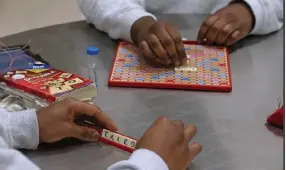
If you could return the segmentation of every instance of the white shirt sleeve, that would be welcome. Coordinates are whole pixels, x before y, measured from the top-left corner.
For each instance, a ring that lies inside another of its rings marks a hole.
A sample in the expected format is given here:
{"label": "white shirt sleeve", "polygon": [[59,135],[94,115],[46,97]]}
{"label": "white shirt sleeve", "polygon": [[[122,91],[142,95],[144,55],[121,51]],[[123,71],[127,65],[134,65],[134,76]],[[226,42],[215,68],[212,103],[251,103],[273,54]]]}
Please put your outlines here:
{"label": "white shirt sleeve", "polygon": [[141,150],[137,150],[130,156],[129,160],[127,160],[116,163],[110,167],[109,166],[108,170],[169,170],[168,167],[162,158],[152,151],[144,149],[139,149]]}
{"label": "white shirt sleeve", "polygon": [[251,34],[266,34],[279,30],[283,25],[283,9],[284,5],[283,4],[283,0],[244,0],[251,8],[254,14],[255,18],[255,24]]}
{"label": "white shirt sleeve", "polygon": [[81,10],[87,21],[93,23],[96,28],[109,34],[110,37],[114,39],[122,39],[127,41],[132,42],[130,33],[131,27],[135,21],[142,17],[146,16],[150,16],[156,19],[155,16],[150,13],[145,11],[146,4],[145,0],[78,0],[78,3]]}
{"label": "white shirt sleeve", "polygon": [[2,137],[0,135],[0,169],[3,170],[20,170],[24,169],[31,170],[41,170],[34,164],[26,157],[18,151],[9,147]]}
{"label": "white shirt sleeve", "polygon": [[16,170],[23,169],[36,170],[40,169],[35,165],[22,154],[18,151],[12,148],[14,147],[17,148],[36,149],[39,143],[38,126],[36,113],[34,110],[30,110],[18,112],[7,112],[4,110],[0,110],[0,170]]}
{"label": "white shirt sleeve", "polygon": [[9,147],[14,148],[36,149],[39,143],[39,133],[37,117],[35,110],[31,109],[33,110],[28,110],[17,112],[7,112],[3,110],[0,110],[0,135],[8,145]]}

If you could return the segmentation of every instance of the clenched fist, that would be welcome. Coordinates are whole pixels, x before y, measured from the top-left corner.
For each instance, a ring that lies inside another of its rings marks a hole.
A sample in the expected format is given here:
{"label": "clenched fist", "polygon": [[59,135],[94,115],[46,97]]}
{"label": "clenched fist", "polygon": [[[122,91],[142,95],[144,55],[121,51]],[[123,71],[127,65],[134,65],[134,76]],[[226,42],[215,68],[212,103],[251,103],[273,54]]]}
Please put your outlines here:
{"label": "clenched fist", "polygon": [[165,162],[168,166],[170,170],[186,170],[186,169],[194,158],[196,156],[200,153],[202,149],[201,145],[196,143],[190,144],[189,143],[196,133],[196,129],[194,125],[189,125],[185,126],[183,122],[179,120],[172,121],[165,117],[162,117],[155,121],[153,125],[147,130],[143,136],[138,142],[135,149],[147,149],[152,151],[159,155]]}

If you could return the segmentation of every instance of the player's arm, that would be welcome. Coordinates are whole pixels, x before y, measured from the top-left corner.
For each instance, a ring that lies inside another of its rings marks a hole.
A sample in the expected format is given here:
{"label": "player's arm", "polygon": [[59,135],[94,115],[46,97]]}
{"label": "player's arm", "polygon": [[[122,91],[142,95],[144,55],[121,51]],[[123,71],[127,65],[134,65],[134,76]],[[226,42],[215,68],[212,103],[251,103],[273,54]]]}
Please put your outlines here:
{"label": "player's arm", "polygon": [[40,170],[38,167],[29,160],[22,154],[18,151],[9,147],[5,140],[0,136],[0,169],[3,170],[17,170],[21,169],[36,170]]}
{"label": "player's arm", "polygon": [[39,132],[38,127],[37,116],[35,110],[31,109],[33,110],[29,110],[17,112],[7,112],[2,110],[0,113],[0,121],[1,119],[0,128],[0,135],[7,145],[12,148],[36,149],[39,143]]}
{"label": "player's arm", "polygon": [[29,110],[18,112],[7,112],[2,110],[0,113],[0,170],[16,170],[20,169],[39,170],[39,168],[30,161],[23,155],[18,151],[12,148],[17,148],[36,149],[39,143],[38,125],[37,120],[36,112],[33,110]]}
{"label": "player's arm", "polygon": [[278,30],[282,27],[283,23],[283,0],[244,0],[250,7],[254,15],[255,19],[253,28],[251,32],[251,34],[267,34]]}
{"label": "player's arm", "polygon": [[121,39],[133,42],[137,45],[142,56],[148,60],[158,64],[164,65],[169,67],[178,66],[185,62],[186,56],[181,36],[177,28],[170,24],[162,21],[157,23],[155,16],[145,11],[147,0],[78,0],[81,9],[87,20],[95,25],[99,30],[107,32],[112,39]]}
{"label": "player's arm", "polygon": [[215,13],[211,15],[204,21],[199,30],[198,36],[198,40],[204,43],[209,44],[216,44],[228,46],[233,44],[238,41],[244,38],[250,34],[267,34],[276,31],[282,27],[283,11],[283,0],[232,0],[231,3],[215,12]]}
{"label": "player's arm", "polygon": [[145,9],[146,4],[145,0],[78,0],[79,7],[86,18],[88,22],[90,22],[95,25],[96,28],[109,34],[110,37],[114,39],[123,39],[132,42],[130,34],[131,27],[135,21],[145,16],[149,16],[155,19],[155,16],[150,13],[146,12]]}
{"label": "player's arm", "polygon": [[73,99],[66,99],[50,105],[50,106],[41,109],[36,113],[34,109],[16,112],[8,112],[4,110],[0,110],[0,136],[10,148],[36,149],[40,142],[47,143],[56,142],[61,140],[65,138],[71,138],[69,137],[77,138],[84,141],[97,141],[99,136],[98,131],[93,128],[86,127],[77,125],[75,122],[76,119],[84,115],[87,115],[97,120],[102,126],[111,131],[116,131],[117,127],[116,126],[109,116],[106,115],[99,107],[83,102]]}
{"label": "player's arm", "polygon": [[198,155],[202,149],[200,144],[195,143],[189,144],[191,139],[193,138],[196,133],[196,128],[192,125],[187,125],[185,126],[183,122],[179,120],[170,120],[165,117],[163,117],[156,120],[153,124],[145,133],[141,139],[137,142],[136,147],[137,150],[133,153],[129,159],[124,161],[119,162],[111,166],[108,170],[173,170],[185,170],[190,164],[194,157]]}

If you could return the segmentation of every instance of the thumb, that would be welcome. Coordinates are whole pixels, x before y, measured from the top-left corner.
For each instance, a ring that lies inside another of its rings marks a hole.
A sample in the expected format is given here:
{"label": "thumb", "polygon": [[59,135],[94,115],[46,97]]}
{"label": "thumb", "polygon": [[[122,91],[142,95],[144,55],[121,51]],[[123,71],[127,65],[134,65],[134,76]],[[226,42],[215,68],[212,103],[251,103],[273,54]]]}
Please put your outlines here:
{"label": "thumb", "polygon": [[75,124],[71,129],[71,137],[72,137],[85,141],[98,141],[99,139],[99,132],[93,129],[87,127],[79,126]]}

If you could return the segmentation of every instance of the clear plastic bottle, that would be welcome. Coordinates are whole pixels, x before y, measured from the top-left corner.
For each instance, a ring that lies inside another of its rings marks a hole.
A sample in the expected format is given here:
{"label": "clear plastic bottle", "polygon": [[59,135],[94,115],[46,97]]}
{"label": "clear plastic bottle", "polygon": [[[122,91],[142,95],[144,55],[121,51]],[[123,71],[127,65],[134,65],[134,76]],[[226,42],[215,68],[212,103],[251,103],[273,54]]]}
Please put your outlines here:
{"label": "clear plastic bottle", "polygon": [[99,53],[99,48],[95,47],[88,47],[86,51],[86,52],[88,59],[88,79],[94,81],[96,85],[96,87],[98,87],[98,83],[96,71],[96,63],[97,57]]}

